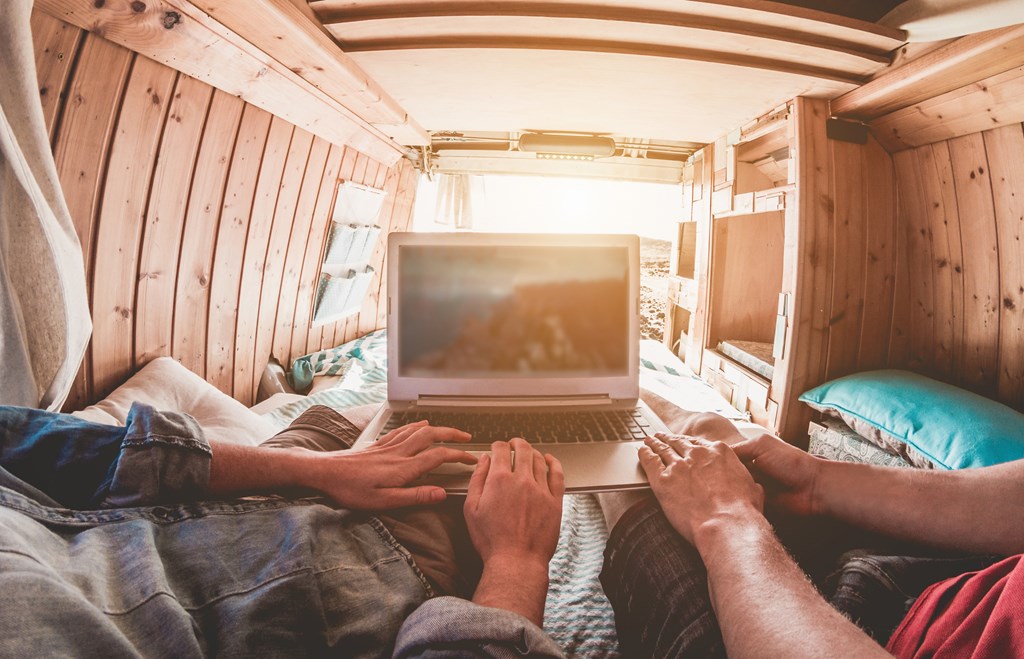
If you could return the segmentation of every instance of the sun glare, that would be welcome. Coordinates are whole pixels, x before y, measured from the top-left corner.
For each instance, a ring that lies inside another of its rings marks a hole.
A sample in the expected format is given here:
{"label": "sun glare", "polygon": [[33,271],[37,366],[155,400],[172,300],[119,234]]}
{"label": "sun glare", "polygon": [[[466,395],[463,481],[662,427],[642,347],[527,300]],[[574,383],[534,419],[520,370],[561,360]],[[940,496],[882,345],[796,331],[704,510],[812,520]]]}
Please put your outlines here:
{"label": "sun glare", "polygon": [[[664,240],[671,240],[681,206],[680,188],[672,185],[605,180],[499,175],[469,176],[472,219],[472,230],[488,232],[587,233],[631,233]],[[417,196],[414,231],[438,231],[452,228],[437,223],[439,180],[430,181],[422,177]]]}

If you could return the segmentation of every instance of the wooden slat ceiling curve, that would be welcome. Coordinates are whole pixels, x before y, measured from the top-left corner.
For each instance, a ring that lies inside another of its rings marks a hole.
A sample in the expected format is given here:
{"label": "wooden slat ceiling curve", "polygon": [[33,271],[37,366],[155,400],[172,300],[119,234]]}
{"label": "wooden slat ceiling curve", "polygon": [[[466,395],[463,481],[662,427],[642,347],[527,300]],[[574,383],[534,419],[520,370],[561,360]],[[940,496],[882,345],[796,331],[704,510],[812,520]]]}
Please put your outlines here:
{"label": "wooden slat ceiling curve", "polygon": [[[499,2],[462,0],[315,0],[308,4],[341,48],[406,108],[412,117],[428,130],[520,130],[531,128],[600,132],[643,138],[709,141],[798,94],[830,98],[855,88],[891,63],[891,52],[903,45],[904,33],[868,22],[765,0],[612,0],[598,3],[575,0],[514,0]],[[633,103],[601,104],[600,98],[610,96],[633,96]],[[584,62],[610,63],[615,74],[595,71]],[[656,120],[638,121],[634,115],[649,109]],[[565,84],[576,66],[584,79]],[[685,103],[685,110],[674,114],[671,105]]]}

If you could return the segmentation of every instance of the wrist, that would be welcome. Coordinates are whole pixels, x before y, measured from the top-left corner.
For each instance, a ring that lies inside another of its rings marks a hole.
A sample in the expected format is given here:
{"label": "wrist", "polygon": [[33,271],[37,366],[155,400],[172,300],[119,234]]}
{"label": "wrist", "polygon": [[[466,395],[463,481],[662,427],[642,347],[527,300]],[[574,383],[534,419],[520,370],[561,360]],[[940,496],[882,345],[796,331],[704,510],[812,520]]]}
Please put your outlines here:
{"label": "wrist", "polygon": [[536,582],[542,581],[546,584],[548,580],[548,571],[550,559],[532,552],[504,552],[492,554],[483,559],[483,569],[485,573],[516,575],[517,580],[521,579]]}
{"label": "wrist", "polygon": [[732,543],[749,541],[761,535],[774,533],[761,511],[751,504],[740,504],[728,510],[723,511],[702,522],[694,530],[694,545],[706,562],[716,556],[728,554],[728,549]]}

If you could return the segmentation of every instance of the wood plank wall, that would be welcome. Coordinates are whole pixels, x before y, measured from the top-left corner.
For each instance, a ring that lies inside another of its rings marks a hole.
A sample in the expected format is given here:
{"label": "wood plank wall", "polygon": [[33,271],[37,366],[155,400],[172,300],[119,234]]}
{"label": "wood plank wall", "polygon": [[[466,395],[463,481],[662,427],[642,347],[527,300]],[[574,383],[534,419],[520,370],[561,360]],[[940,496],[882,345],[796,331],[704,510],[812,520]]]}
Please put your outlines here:
{"label": "wood plank wall", "polygon": [[897,244],[896,195],[892,158],[872,136],[864,146],[828,139],[826,134],[827,102],[799,97],[795,103],[797,190],[795,202],[786,207],[786,262],[783,274],[783,291],[790,294],[793,306],[783,368],[777,366],[770,396],[781,404],[779,426],[782,436],[797,442],[806,436],[811,410],[796,400],[800,394],[831,379],[860,371],[884,368],[889,362],[893,303],[897,283],[898,251],[904,248]]}
{"label": "wood plank wall", "polygon": [[[345,321],[311,328],[309,324],[322,252],[339,181],[349,179],[389,191],[380,219],[385,230],[408,228],[417,174],[405,159],[389,169],[352,148],[330,143],[204,83],[38,11],[32,17],[40,92],[62,186],[84,250],[94,327],[92,342],[66,409],[76,409],[102,398],[143,365],[158,356],[170,355],[246,405],[253,402],[259,378],[271,354],[287,366],[292,358],[351,339],[384,325],[383,280],[379,273],[360,313]],[[370,264],[383,273],[383,239]]]}
{"label": "wood plank wall", "polygon": [[947,381],[1024,410],[1024,216],[1024,125],[1015,124],[938,142],[895,154],[901,237],[905,245],[899,250],[901,279],[893,325],[893,351],[891,363]]}

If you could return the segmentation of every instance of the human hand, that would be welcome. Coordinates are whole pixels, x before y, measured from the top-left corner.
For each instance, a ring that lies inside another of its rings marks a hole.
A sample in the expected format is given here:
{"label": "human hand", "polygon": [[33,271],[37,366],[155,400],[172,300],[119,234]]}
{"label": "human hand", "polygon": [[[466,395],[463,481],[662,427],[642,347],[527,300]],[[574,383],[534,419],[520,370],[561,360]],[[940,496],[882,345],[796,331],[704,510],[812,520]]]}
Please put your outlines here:
{"label": "human hand", "polygon": [[812,515],[818,512],[815,497],[817,481],[822,461],[774,436],[763,434],[758,437],[741,442],[733,446],[736,455],[747,465],[756,481],[766,488],[769,504],[799,515]]}
{"label": "human hand", "polygon": [[670,524],[691,544],[696,544],[695,537],[705,524],[728,517],[761,516],[763,509],[764,491],[754,481],[733,450],[722,442],[712,442],[698,438],[659,433],[654,437],[648,437],[639,449],[640,463]]}
{"label": "human hand", "polygon": [[[548,583],[548,565],[557,545],[564,490],[564,474],[558,460],[535,450],[523,439],[515,438],[508,442],[494,442],[491,454],[482,456],[470,482],[464,512],[470,537],[483,562],[483,571],[473,598],[474,603],[517,613],[542,626],[545,599]],[[515,450],[515,464],[512,463],[511,450]]]}
{"label": "human hand", "polygon": [[[494,442],[491,455],[483,455],[470,481],[464,512],[471,539],[486,566],[490,562],[502,560],[517,564],[542,565],[546,576],[547,565],[556,548],[561,518],[564,489],[564,473],[558,460],[551,456],[542,454],[519,437],[507,442]],[[515,450],[515,465],[512,464],[511,450]]]}
{"label": "human hand", "polygon": [[477,460],[472,454],[454,448],[433,446],[434,442],[469,441],[470,434],[453,428],[429,426],[425,420],[395,429],[367,448],[359,450],[313,453],[308,458],[311,462],[310,485],[346,508],[366,510],[383,510],[413,505],[437,503],[447,498],[444,489],[436,486],[406,487],[413,481],[444,463],[476,464]]}

